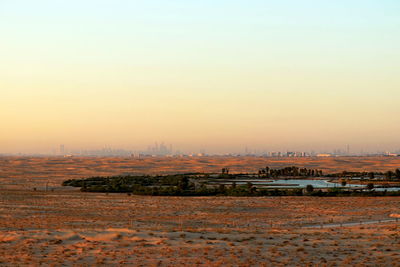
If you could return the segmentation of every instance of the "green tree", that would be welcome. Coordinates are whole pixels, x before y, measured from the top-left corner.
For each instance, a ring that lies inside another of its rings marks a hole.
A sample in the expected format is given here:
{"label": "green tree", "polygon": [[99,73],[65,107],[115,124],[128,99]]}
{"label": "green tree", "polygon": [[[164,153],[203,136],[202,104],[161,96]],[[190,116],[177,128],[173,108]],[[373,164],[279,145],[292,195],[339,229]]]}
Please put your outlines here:
{"label": "green tree", "polygon": [[372,183],[368,183],[367,185],[367,189],[370,190],[372,190],[374,188],[374,184]]}
{"label": "green tree", "polygon": [[389,180],[391,180],[393,176],[393,172],[392,171],[389,171],[385,172],[385,177]]}
{"label": "green tree", "polygon": [[233,182],[232,184],[232,188],[236,188],[236,182]]}
{"label": "green tree", "polygon": [[309,194],[310,193],[314,191],[314,187],[313,186],[309,184],[309,185],[306,186],[306,190]]}
{"label": "green tree", "polygon": [[400,179],[400,169],[396,169],[395,171],[395,175],[397,179]]}
{"label": "green tree", "polygon": [[85,181],[83,181],[82,184],[82,186],[80,190],[83,192],[86,192],[87,190],[87,186]]}
{"label": "green tree", "polygon": [[189,179],[185,176],[183,176],[180,180],[178,184],[178,188],[181,190],[183,190],[183,191],[188,189],[189,183]]}
{"label": "green tree", "polygon": [[226,192],[226,188],[224,184],[220,184],[219,187],[219,192],[223,194]]}
{"label": "green tree", "polygon": [[247,188],[250,190],[252,188],[253,184],[251,182],[247,182]]}
{"label": "green tree", "polygon": [[222,172],[223,175],[226,174],[228,175],[229,173],[229,168],[222,168],[221,172]]}

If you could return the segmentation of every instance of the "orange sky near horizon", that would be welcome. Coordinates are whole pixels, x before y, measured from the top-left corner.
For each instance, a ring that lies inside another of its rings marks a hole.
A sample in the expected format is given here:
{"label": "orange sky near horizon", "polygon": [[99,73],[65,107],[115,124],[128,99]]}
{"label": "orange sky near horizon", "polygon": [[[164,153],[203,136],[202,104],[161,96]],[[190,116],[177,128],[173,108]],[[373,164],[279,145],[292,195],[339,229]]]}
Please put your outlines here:
{"label": "orange sky near horizon", "polygon": [[143,149],[156,141],[170,143],[182,151],[198,151],[202,149],[212,153],[241,152],[247,147],[262,150],[316,150],[325,151],[350,145],[356,151],[396,150],[400,148],[399,140],[400,60],[400,17],[396,15],[400,5],[388,0],[360,5],[357,1],[345,1],[313,3],[306,1],[301,5],[293,1],[285,0],[280,3],[274,1],[230,2],[158,1],[121,1],[117,3],[88,1],[84,3],[77,1],[5,1],[0,4],[0,93],[0,153],[33,152],[48,153],[63,143],[70,149],[89,149],[107,146],[130,149]]}

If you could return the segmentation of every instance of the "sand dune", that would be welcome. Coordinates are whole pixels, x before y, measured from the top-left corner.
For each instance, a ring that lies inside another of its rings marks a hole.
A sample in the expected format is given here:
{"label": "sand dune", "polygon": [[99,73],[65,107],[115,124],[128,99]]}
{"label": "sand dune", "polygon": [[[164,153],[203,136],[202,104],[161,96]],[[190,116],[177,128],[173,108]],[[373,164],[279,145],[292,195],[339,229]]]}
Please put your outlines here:
{"label": "sand dune", "polygon": [[141,159],[110,157],[72,157],[68,158],[58,157],[0,157],[0,188],[27,189],[31,190],[35,187],[43,191],[47,186],[61,191],[60,185],[63,180],[74,178],[81,178],[93,176],[109,176],[125,174],[163,174],[197,172],[220,172],[222,168],[229,167],[231,172],[257,172],[259,168],[269,167],[278,168],[293,166],[321,169],[325,172],[339,172],[344,170],[357,171],[382,171],[393,170],[400,167],[400,157],[336,157],[320,158],[316,157],[294,158],[273,158],[251,157],[212,157],[156,158],[149,157]]}
{"label": "sand dune", "polygon": [[[0,266],[123,266],[293,266],[400,266],[400,226],[397,222],[318,229],[308,229],[301,226],[379,220],[399,215],[400,197],[359,197],[330,198],[304,197],[169,197],[129,196],[125,194],[111,194],[83,193],[71,188],[60,188],[59,183],[66,178],[78,178],[93,175],[105,175],[120,174],[123,169],[129,172],[165,173],[169,172],[203,170],[212,171],[226,165],[239,169],[245,166],[250,171],[264,165],[274,166],[283,165],[312,166],[331,170],[350,169],[352,159],[356,163],[354,169],[394,169],[399,159],[378,158],[332,159],[265,159],[260,158],[228,159],[196,159],[148,159],[137,163],[132,159],[102,158],[74,159],[0,158]],[[47,183],[55,192],[44,190]]]}

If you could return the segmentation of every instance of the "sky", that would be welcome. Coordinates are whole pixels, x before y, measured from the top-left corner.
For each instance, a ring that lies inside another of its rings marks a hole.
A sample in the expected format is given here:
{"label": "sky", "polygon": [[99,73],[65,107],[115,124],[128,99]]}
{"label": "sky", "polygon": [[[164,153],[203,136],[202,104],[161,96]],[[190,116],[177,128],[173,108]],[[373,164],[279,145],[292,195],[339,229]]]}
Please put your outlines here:
{"label": "sky", "polygon": [[0,0],[0,153],[46,153],[62,144],[71,149],[111,146],[116,148],[141,149],[156,141],[170,143],[183,151],[197,151],[201,149],[211,153],[242,152],[246,147],[269,150],[327,150],[347,147],[367,151],[400,149],[400,2],[396,0],[301,0],[250,0],[167,0],[145,0],[141,1],[115,0]]}

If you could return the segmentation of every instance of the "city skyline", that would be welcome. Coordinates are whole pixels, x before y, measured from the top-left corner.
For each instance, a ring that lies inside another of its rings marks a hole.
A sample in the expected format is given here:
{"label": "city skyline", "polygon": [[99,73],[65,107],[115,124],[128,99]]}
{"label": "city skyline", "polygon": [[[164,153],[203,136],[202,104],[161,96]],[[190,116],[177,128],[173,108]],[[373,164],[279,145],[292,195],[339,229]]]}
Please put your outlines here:
{"label": "city skyline", "polygon": [[62,143],[72,149],[96,149],[105,145],[125,149],[143,149],[155,140],[165,140],[183,151],[199,151],[203,149],[212,153],[232,153],[243,150],[246,146],[259,149],[301,151],[330,151],[350,144],[353,151],[393,151],[398,149],[400,128],[398,101],[400,97],[400,52],[400,3],[392,0],[374,1],[296,1],[292,0],[276,1],[155,1],[54,1],[46,0],[36,1],[0,1],[0,59],[0,122],[0,153],[47,153]]}
{"label": "city skyline", "polygon": [[208,150],[203,147],[191,150],[183,150],[177,147],[172,144],[168,144],[161,141],[146,146],[146,148],[135,147],[127,148],[107,146],[90,148],[69,147],[64,144],[60,144],[57,148],[53,147],[51,150],[43,152],[13,152],[4,153],[0,151],[0,155],[36,155],[59,156],[127,156],[131,157],[152,156],[211,156],[220,155],[243,156],[284,157],[299,157],[322,156],[395,156],[400,155],[400,148],[388,150],[366,150],[362,148],[357,150],[350,149],[350,145],[328,149],[321,150],[315,149],[302,150],[290,149],[271,149],[259,147],[254,148],[252,147],[244,146],[243,149],[222,152],[217,150]]}

